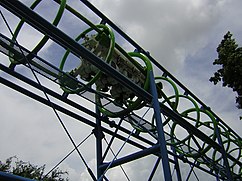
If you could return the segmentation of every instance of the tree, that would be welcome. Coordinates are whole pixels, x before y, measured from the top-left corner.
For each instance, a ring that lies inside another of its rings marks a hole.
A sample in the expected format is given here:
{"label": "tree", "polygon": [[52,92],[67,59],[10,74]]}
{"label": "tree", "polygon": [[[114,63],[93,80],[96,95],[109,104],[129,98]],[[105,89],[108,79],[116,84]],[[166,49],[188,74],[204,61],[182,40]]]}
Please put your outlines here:
{"label": "tree", "polygon": [[[69,173],[59,170],[58,168],[54,170],[49,174],[51,175],[46,175],[44,174],[45,166],[46,165],[40,166],[33,165],[28,162],[23,162],[25,161],[20,160],[15,156],[7,159],[6,158],[6,162],[4,163],[0,161],[0,171],[6,172],[9,173],[27,178],[38,180],[47,181],[66,181],[69,179],[67,178],[62,178],[63,174],[64,175]],[[13,159],[17,160],[13,163]]]}
{"label": "tree", "polygon": [[222,86],[232,88],[234,92],[237,92],[236,102],[237,106],[238,109],[242,109],[242,47],[239,47],[235,40],[235,39],[232,38],[232,34],[228,31],[224,36],[224,38],[219,45],[217,49],[218,57],[218,58],[214,60],[213,65],[221,65],[222,67],[214,73],[214,76],[209,79],[212,83],[213,82],[215,86],[218,82],[222,81]]}

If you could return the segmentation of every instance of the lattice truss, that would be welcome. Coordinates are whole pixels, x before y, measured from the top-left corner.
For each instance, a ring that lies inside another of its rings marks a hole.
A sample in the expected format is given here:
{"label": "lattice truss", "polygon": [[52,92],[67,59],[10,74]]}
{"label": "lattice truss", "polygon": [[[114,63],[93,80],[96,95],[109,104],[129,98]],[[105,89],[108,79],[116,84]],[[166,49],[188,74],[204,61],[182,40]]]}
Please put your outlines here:
{"label": "lattice truss", "polygon": [[[240,137],[211,110],[145,51],[105,16],[87,1],[80,1],[76,9],[64,0],[56,0],[52,2],[55,9],[55,17],[39,11],[38,7],[44,6],[45,1],[37,0],[29,7],[17,1],[1,0],[1,24],[9,33],[0,32],[0,50],[3,56],[10,60],[0,63],[1,73],[0,82],[16,90],[53,108],[57,111],[79,120],[81,125],[85,124],[93,128],[93,132],[96,139],[96,145],[97,155],[93,155],[97,161],[96,166],[97,174],[87,165],[86,167],[92,179],[107,180],[109,175],[116,169],[121,170],[129,181],[129,171],[124,169],[125,165],[143,158],[151,158],[155,161],[150,165],[146,164],[149,172],[144,180],[160,177],[163,171],[165,180],[179,180],[188,179],[193,175],[198,179],[197,172],[210,176],[219,180],[241,180],[242,168],[241,157],[242,141]],[[30,30],[38,33],[41,40],[33,45],[20,38]],[[48,48],[48,43],[54,44],[58,53],[55,57],[45,57],[43,51]],[[71,35],[63,25],[71,19],[75,20],[76,32]],[[40,83],[34,78],[30,78],[26,73],[28,69],[34,74],[51,83],[51,87]],[[13,30],[8,26],[8,22],[5,16],[9,14],[19,22]],[[13,78],[26,83],[32,88],[28,89],[13,81]],[[87,163],[79,151],[81,165]],[[45,96],[38,94],[37,90],[45,91]],[[74,152],[79,149],[73,140]],[[180,170],[185,166],[189,171],[185,173]],[[127,146],[125,153],[120,152]],[[119,145],[115,144],[115,140],[119,140]],[[47,97],[52,96],[51,102]],[[3,75],[9,75],[10,79]],[[85,11],[85,15],[80,13]]]}

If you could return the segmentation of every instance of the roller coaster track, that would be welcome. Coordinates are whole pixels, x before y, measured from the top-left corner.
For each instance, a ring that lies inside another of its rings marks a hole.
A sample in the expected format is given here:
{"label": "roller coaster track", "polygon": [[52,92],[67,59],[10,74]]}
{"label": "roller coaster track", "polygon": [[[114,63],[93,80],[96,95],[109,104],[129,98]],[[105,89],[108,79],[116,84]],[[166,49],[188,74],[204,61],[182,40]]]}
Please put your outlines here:
{"label": "roller coaster track", "polygon": [[[29,7],[18,1],[1,0],[0,5],[17,18],[21,19],[15,30],[11,36],[7,36],[0,32],[0,51],[4,56],[9,58],[9,64],[0,63],[1,74],[0,81],[3,85],[7,86],[50,107],[71,117],[92,128],[96,137],[97,161],[97,172],[96,176],[87,165],[87,169],[93,180],[107,180],[107,173],[117,167],[151,155],[156,157],[156,162],[151,169],[147,180],[152,180],[157,172],[161,172],[159,166],[161,161],[165,180],[171,180],[175,177],[172,172],[176,172],[176,181],[185,179],[180,170],[180,165],[189,165],[190,172],[185,180],[188,180],[194,168],[219,180],[242,180],[242,139],[209,108],[144,50],[88,1],[83,0],[79,2],[83,4],[87,11],[94,13],[97,19],[101,20],[100,24],[96,25],[72,7],[67,4],[65,0],[53,0],[58,6],[57,14],[52,23],[35,12],[35,8],[42,2],[37,0]],[[57,26],[66,17],[62,14],[67,11],[69,16],[77,18],[84,27],[78,36],[73,39]],[[26,23],[43,36],[34,48],[27,48],[17,41]],[[45,45],[50,40],[64,50],[62,59],[53,62],[39,55]],[[111,148],[115,139],[131,145],[138,150],[123,156],[115,155],[111,161],[106,158],[108,152],[112,152]],[[36,81],[26,75],[23,70],[28,70],[53,84],[51,88]],[[121,37],[133,47],[136,51],[127,53],[116,41],[116,36]],[[105,135],[111,138],[103,153],[103,144]],[[80,65],[71,66],[71,56],[80,61]],[[26,83],[32,89],[26,88],[13,81],[13,79]],[[96,109],[91,110],[84,106],[83,101],[87,104],[95,105]],[[153,67],[159,69],[158,76],[154,76]],[[44,91],[46,95],[39,95],[37,90]],[[48,96],[53,97],[52,101],[48,100]],[[92,118],[85,118],[86,113]],[[70,94],[76,95],[74,99]],[[78,150],[74,143],[74,149]],[[21,67],[21,71],[17,68]]]}

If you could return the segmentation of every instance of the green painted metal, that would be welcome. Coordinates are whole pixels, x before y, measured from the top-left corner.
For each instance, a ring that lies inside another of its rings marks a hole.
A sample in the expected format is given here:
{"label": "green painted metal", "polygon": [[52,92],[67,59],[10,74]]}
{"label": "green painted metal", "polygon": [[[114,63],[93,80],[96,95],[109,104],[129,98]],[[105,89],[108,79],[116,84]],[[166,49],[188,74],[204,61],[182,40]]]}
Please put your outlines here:
{"label": "green painted metal", "polygon": [[[99,79],[102,73],[100,70],[96,73],[97,74],[90,79],[85,85],[85,86],[80,87],[74,82],[73,81],[74,85],[70,85],[68,81],[69,81],[69,79],[65,77],[61,77],[61,75],[60,74],[61,88],[67,93],[78,93],[86,89],[86,87],[91,86]],[[95,36],[109,36],[110,38],[110,42],[105,42],[108,43],[109,43],[108,51],[106,56],[104,59],[105,62],[110,63],[114,49],[115,43],[115,38],[112,30],[108,27],[104,25],[101,24],[99,25],[94,26],[102,31]],[[88,29],[84,31],[75,39],[77,42],[84,38],[90,32],[94,30],[94,28],[88,28]],[[63,70],[68,56],[71,53],[69,52],[71,51],[67,50],[62,59],[60,65],[60,70]],[[74,78],[75,77],[79,74],[77,72],[76,74],[78,67],[77,69],[70,72],[70,76],[71,74]]]}
{"label": "green painted metal", "polygon": [[[66,4],[66,0],[61,0],[61,2],[57,13],[52,23],[53,25],[57,26],[60,21],[62,16],[65,9]],[[42,47],[46,44],[49,39],[49,37],[45,35],[40,41],[34,48],[32,51],[33,54],[37,54]],[[19,33],[25,22],[24,18],[23,20],[22,18],[21,20],[17,26],[14,32],[12,39],[14,41],[16,40]],[[35,0],[30,7],[30,9],[34,10],[42,0]],[[10,58],[10,61],[14,64],[19,64],[19,61],[14,59]],[[13,47],[13,44],[12,45]]]}
{"label": "green painted metal", "polygon": [[[115,98],[111,92],[111,87],[115,85],[110,85],[99,88],[100,82],[104,78],[111,78],[99,70],[91,72],[89,77],[84,77],[81,72],[84,65],[77,67],[70,72],[66,72],[68,75],[62,73],[69,62],[68,57],[71,51],[67,49],[59,65],[60,72],[56,73],[45,67],[35,62],[30,60],[31,64],[38,69],[58,79],[61,88],[65,93],[72,94],[78,94],[90,87],[95,88],[98,93],[96,102],[100,112],[104,115],[112,118],[123,117],[127,116],[127,120],[138,132],[157,134],[156,130],[155,115],[151,120],[135,117],[141,120],[142,124],[131,119],[134,111],[142,108],[151,104],[131,93],[120,102]],[[221,141],[223,147],[227,154],[231,155],[240,162],[242,161],[242,140],[230,130],[230,128],[218,121],[213,113],[208,109],[199,107],[200,104],[190,95],[184,94],[177,83],[167,76],[157,76],[155,80],[159,103],[165,105],[196,128],[205,132],[210,139],[216,142],[218,138],[214,128],[218,127],[220,129]],[[120,67],[117,66],[117,59],[123,61],[128,66],[132,66],[140,75],[144,77],[144,81],[140,85],[144,90],[149,91],[150,87],[150,78],[149,74],[152,69],[152,64],[148,57],[144,54],[137,52],[121,53],[125,52],[115,41],[115,36],[112,29],[108,26],[103,24],[95,25],[79,13],[70,7],[66,5],[66,0],[62,0],[57,14],[52,24],[57,26],[64,12],[65,8],[79,16],[90,27],[77,36],[75,41],[88,49],[108,64],[119,70]],[[170,117],[165,117],[164,126],[169,125],[171,129],[165,133],[170,137],[166,144],[173,146],[176,153],[190,159],[194,159],[197,163],[205,165],[216,173],[223,173],[216,165],[221,165],[222,159],[221,151],[206,143],[197,141],[188,131],[184,137],[179,137],[180,124]],[[237,164],[237,162],[230,159],[229,168],[235,174],[242,176],[242,166]],[[50,38],[45,35],[32,51],[33,54],[37,54]],[[18,59],[14,55],[13,48],[14,44],[10,44],[9,55],[11,63],[16,64],[26,64]],[[16,28],[12,40],[15,41],[25,21],[22,19]],[[34,9],[42,0],[37,0],[29,8]],[[117,108],[117,111],[109,109],[107,105],[111,105]],[[102,100],[102,95],[107,95],[108,99],[105,97],[106,104]],[[118,85],[123,89],[128,92],[122,85]],[[104,50],[99,55],[99,51],[94,50]],[[133,78],[127,74],[127,77],[131,79]],[[82,63],[88,63],[83,60]],[[78,83],[80,80],[83,84]]]}

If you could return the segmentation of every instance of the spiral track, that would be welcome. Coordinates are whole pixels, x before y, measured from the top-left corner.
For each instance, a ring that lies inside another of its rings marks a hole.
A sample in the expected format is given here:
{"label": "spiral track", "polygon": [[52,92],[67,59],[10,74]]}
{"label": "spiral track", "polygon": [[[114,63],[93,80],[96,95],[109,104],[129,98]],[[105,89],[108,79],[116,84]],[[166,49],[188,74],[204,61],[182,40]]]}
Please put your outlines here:
{"label": "spiral track", "polygon": [[[30,69],[57,85],[63,92],[62,98],[51,90],[46,87],[47,93],[73,106],[78,108],[103,122],[108,126],[98,129],[98,124],[83,119],[84,123],[95,127],[99,134],[105,133],[113,135],[124,141],[123,135],[107,130],[115,128],[127,133],[133,130],[130,134],[149,147],[140,144],[127,138],[128,142],[142,150],[126,158],[128,162],[150,154],[156,155],[158,159],[164,160],[164,154],[168,155],[169,164],[175,164],[178,180],[183,180],[179,168],[179,160],[192,166],[191,170],[195,167],[208,174],[223,180],[242,180],[242,139],[211,110],[165,69],[155,61],[152,57],[91,4],[87,1],[81,1],[89,11],[96,13],[97,17],[102,19],[101,24],[96,25],[76,10],[67,4],[66,0],[54,0],[58,6],[57,14],[52,22],[47,21],[33,12],[43,1],[37,0],[27,9],[20,1],[16,4],[2,0],[0,5],[17,16],[22,18],[11,37],[0,34],[0,52],[11,60],[9,67],[1,63],[1,71],[38,88],[40,87],[16,70],[20,66]],[[78,18],[84,28],[77,37],[71,38],[58,29],[58,25],[64,18],[65,11]],[[61,59],[56,63],[51,63],[38,56],[50,39],[65,50]],[[25,27],[25,23],[42,34],[42,38],[32,49],[24,47],[17,41]],[[105,156],[99,154],[98,164],[97,179],[102,180],[108,169],[125,162],[121,158],[116,161],[114,160],[107,165],[104,161]],[[95,111],[88,110],[67,98],[71,93],[98,107]],[[132,45],[135,51],[128,53],[115,41],[117,35]],[[155,113],[158,109],[154,105],[155,96],[151,89],[153,82],[156,90],[159,113],[162,120],[162,131],[157,123],[158,118]],[[159,151],[157,142],[163,134],[165,139],[166,152]],[[18,86],[1,76],[1,83],[6,85],[16,90]],[[153,67],[159,68],[159,75],[153,78],[151,74]],[[32,95],[30,91],[27,95],[47,105],[38,95]],[[119,126],[117,119],[123,121],[132,126]],[[71,61],[74,56],[78,63],[73,66]],[[164,178],[169,181],[169,171],[166,171]],[[110,141],[107,150],[111,147],[113,141]],[[75,113],[68,113],[72,117],[76,117]],[[154,166],[153,173],[158,167]],[[154,178],[151,173],[149,179]],[[45,30],[41,25],[42,23],[46,28]],[[163,168],[166,165],[163,160]],[[86,95],[91,94],[92,98]]]}

